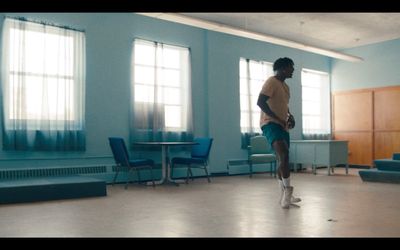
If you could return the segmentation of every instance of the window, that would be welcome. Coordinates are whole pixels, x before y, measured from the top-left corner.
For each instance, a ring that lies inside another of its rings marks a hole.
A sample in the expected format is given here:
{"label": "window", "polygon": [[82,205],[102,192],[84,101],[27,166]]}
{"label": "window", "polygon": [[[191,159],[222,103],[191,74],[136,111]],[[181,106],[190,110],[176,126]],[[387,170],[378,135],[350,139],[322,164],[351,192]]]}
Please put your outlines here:
{"label": "window", "polygon": [[136,130],[151,131],[155,133],[174,132],[178,133],[191,131],[191,109],[190,86],[190,64],[189,49],[160,43],[137,39],[134,41],[133,62],[133,90],[134,126]]}
{"label": "window", "polygon": [[[3,27],[3,66],[2,70],[3,86],[3,96],[4,126],[7,131],[22,131],[26,133],[30,131],[77,131],[83,129],[84,99],[85,37],[83,32],[29,21],[6,18]],[[31,142],[36,145],[40,144],[34,138]]]}
{"label": "window", "polygon": [[266,79],[273,75],[273,64],[265,61],[257,61],[241,58],[240,61],[240,124],[242,136],[242,148],[247,147],[249,137],[258,134],[262,133],[260,126],[260,115],[261,111],[257,104],[259,94]]}
{"label": "window", "polygon": [[302,110],[303,132],[303,137],[306,139],[329,139],[330,133],[330,89],[329,76],[327,73],[304,69],[303,68],[301,77],[302,87]]}

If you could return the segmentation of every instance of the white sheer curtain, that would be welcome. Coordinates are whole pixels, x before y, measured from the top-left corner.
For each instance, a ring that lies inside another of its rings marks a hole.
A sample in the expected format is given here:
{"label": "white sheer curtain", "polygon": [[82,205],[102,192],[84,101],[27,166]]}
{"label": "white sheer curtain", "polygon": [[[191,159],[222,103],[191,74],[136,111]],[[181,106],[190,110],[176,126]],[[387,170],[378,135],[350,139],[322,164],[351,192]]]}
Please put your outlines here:
{"label": "white sheer curtain", "polygon": [[257,105],[259,94],[266,79],[273,75],[273,64],[265,61],[256,61],[243,58],[240,58],[240,111],[241,109],[240,117],[240,121],[242,144],[242,148],[248,148],[250,136],[251,137],[262,133],[260,126],[260,119],[261,109]]}
{"label": "white sheer curtain", "polygon": [[330,119],[331,115],[330,108],[330,88],[329,75],[328,73],[311,70],[303,69],[301,77],[302,85],[302,105],[303,139],[331,139],[331,124]]}
{"label": "white sheer curtain", "polygon": [[3,143],[4,149],[15,150],[85,150],[84,122],[85,70],[85,36],[83,32],[73,30],[35,22],[6,18],[3,27],[2,72],[3,120]]}
{"label": "white sheer curtain", "polygon": [[131,124],[131,141],[184,141],[193,139],[192,108],[190,74],[190,50],[186,48],[149,41],[139,39],[135,39],[133,46],[133,69],[132,96],[133,118]]}

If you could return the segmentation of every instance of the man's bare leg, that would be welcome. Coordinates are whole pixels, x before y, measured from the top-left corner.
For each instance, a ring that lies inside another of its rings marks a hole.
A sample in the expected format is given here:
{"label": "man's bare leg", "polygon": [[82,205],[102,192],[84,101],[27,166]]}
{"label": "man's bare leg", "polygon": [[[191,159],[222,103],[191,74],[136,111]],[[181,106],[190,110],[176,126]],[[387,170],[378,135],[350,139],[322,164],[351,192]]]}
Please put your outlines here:
{"label": "man's bare leg", "polygon": [[283,140],[274,141],[273,146],[277,156],[278,160],[278,170],[277,168],[278,176],[278,180],[281,190],[281,196],[280,203],[283,208],[289,208],[290,203],[294,203],[302,201],[300,200],[302,199],[293,197],[292,193],[294,188],[290,184],[290,179],[289,156],[289,152],[287,143]]}

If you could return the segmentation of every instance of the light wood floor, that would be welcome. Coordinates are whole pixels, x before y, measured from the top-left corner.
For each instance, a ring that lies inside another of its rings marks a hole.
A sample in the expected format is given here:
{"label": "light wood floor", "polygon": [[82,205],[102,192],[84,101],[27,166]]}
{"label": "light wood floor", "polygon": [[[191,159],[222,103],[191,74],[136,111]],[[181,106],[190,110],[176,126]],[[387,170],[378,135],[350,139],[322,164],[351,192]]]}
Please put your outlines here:
{"label": "light wood floor", "polygon": [[356,169],[350,169],[350,174],[346,176],[343,168],[337,169],[334,176],[326,176],[326,169],[318,169],[317,176],[308,171],[292,173],[291,184],[295,187],[294,194],[304,200],[297,207],[293,206],[289,209],[282,209],[278,204],[278,182],[268,174],[255,174],[252,179],[245,175],[225,177],[213,177],[210,184],[204,179],[196,179],[188,185],[148,187],[132,183],[126,191],[123,185],[108,186],[108,195],[104,197],[17,204],[0,205],[0,237],[400,237],[400,185],[368,182],[362,182]]}

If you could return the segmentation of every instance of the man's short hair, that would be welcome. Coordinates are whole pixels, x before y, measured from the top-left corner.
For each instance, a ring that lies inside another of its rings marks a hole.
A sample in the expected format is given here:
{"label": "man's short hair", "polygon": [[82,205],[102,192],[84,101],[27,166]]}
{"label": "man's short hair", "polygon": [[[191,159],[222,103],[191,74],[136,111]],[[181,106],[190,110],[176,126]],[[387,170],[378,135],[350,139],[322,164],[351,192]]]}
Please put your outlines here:
{"label": "man's short hair", "polygon": [[294,64],[293,60],[289,58],[285,57],[284,58],[280,58],[275,61],[273,65],[273,70],[275,71],[286,68],[290,66],[293,66]]}

